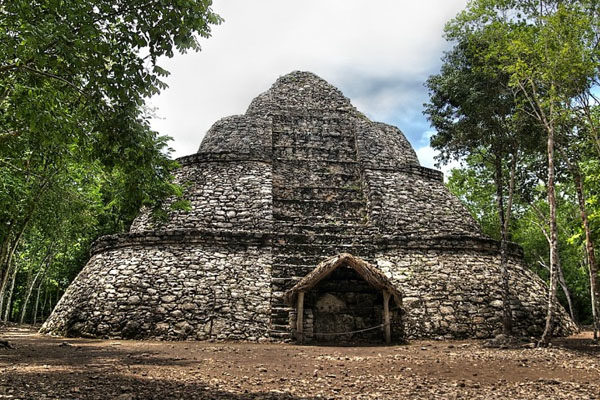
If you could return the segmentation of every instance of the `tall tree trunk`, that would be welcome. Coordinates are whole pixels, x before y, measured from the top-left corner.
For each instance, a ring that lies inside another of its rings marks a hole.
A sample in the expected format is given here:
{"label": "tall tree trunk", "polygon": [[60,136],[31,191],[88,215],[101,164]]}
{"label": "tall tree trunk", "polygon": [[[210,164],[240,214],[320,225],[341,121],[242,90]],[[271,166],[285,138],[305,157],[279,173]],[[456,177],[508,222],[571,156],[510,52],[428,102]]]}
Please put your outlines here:
{"label": "tall tree trunk", "polygon": [[22,324],[25,320],[25,316],[27,313],[27,307],[29,304],[29,300],[31,297],[31,293],[32,293],[36,283],[41,274],[44,272],[44,265],[43,263],[41,267],[40,265],[40,269],[35,275],[29,284],[27,288],[27,292],[25,296],[25,299],[23,299],[23,307],[21,310],[21,318],[19,319],[19,323]]}
{"label": "tall tree trunk", "polygon": [[598,277],[598,266],[596,258],[594,245],[591,237],[591,233],[586,206],[586,202],[581,175],[579,169],[576,165],[568,164],[571,170],[574,178],[577,195],[580,214],[585,234],[585,246],[589,270],[590,290],[593,322],[594,340],[598,342],[598,331],[600,327],[600,319],[598,315],[600,307],[600,280]]}
{"label": "tall tree trunk", "polygon": [[44,295],[41,310],[41,318],[44,319],[45,319],[46,313],[46,308],[48,303],[49,293],[47,282],[47,277],[44,285]]}
{"label": "tall tree trunk", "polygon": [[5,312],[4,311],[3,321],[7,322],[10,319],[12,306],[12,301],[14,290],[17,273],[17,268],[15,265],[12,271],[12,275],[10,288],[7,296]]}
{"label": "tall tree trunk", "polygon": [[[10,233],[8,233],[2,238],[2,242],[0,246],[0,282],[3,282],[5,274],[8,274],[8,265],[6,262],[6,260],[10,243]],[[0,315],[2,310],[0,306]]]}
{"label": "tall tree trunk", "polygon": [[39,283],[37,287],[36,297],[34,305],[33,318],[33,325],[36,325],[37,321],[38,312],[38,308],[40,296],[40,292],[42,287],[42,283],[43,283],[45,277],[42,277],[39,282]]}
{"label": "tall tree trunk", "polygon": [[2,280],[0,284],[0,315],[2,315],[4,297],[6,288],[14,254],[19,245],[24,232],[27,226],[29,219],[22,226],[20,230],[14,240],[10,245],[9,243],[9,249],[5,257],[6,271]]}
{"label": "tall tree trunk", "polygon": [[41,275],[42,279],[48,266],[52,261],[53,256],[52,253],[52,247],[47,252],[39,267],[37,272],[33,278],[27,279],[27,291],[23,300],[23,308],[21,308],[21,317],[18,322],[22,324],[25,320],[25,316],[27,313],[27,306],[31,297],[31,293]]}
{"label": "tall tree trunk", "polygon": [[[3,270],[5,270],[4,276],[1,278],[0,287],[0,315],[2,315],[3,303],[9,269],[15,252],[19,245],[24,233],[35,213],[39,200],[48,189],[52,178],[57,172],[56,170],[42,182],[30,202],[26,212],[25,212],[21,221],[18,225],[18,231],[11,227],[16,225],[13,219],[9,233],[5,236],[5,241],[8,240],[10,249],[4,257],[0,259],[0,276]],[[10,243],[10,231],[17,232],[14,241]],[[3,254],[4,249],[0,247],[0,254]]]}
{"label": "tall tree trunk", "polygon": [[3,270],[3,274],[0,283],[0,317],[3,313],[4,307],[5,294],[6,286],[9,280],[11,269],[11,263],[9,260],[9,256],[7,252],[4,264],[0,266]]}
{"label": "tall tree trunk", "polygon": [[549,259],[550,279],[548,295],[548,303],[546,319],[544,331],[538,343],[539,346],[547,346],[552,338],[554,326],[557,300],[556,299],[558,271],[558,241],[556,215],[556,208],[554,158],[554,127],[547,124],[547,131],[548,135],[547,142],[548,170],[547,195],[549,207],[549,228],[550,244]]}
{"label": "tall tree trunk", "polygon": [[9,280],[10,274],[13,267],[12,262],[13,255],[17,245],[13,245],[9,251],[6,257],[6,266],[4,275],[0,284],[0,314],[1,316],[4,309],[4,302],[6,291],[7,284]]}
{"label": "tall tree trunk", "polygon": [[503,316],[502,320],[503,334],[508,335],[512,335],[512,313],[510,305],[510,291],[508,265],[508,257],[507,250],[508,242],[507,227],[505,215],[504,205],[502,160],[498,154],[495,158],[495,176],[496,190],[497,206],[501,230],[500,253],[501,285],[503,308]]}
{"label": "tall tree trunk", "polygon": [[53,303],[51,303],[50,314],[52,313],[57,304],[59,300],[59,289],[57,288],[55,292],[55,298]]}
{"label": "tall tree trunk", "polygon": [[577,323],[574,311],[572,302],[572,298],[565,279],[564,276],[561,263],[560,262],[560,258],[558,258],[557,270],[558,274],[558,282],[560,285],[566,298],[569,310],[570,315],[572,320]]}
{"label": "tall tree trunk", "polygon": [[24,319],[24,315],[26,312],[28,303],[28,299],[30,291],[30,287],[31,287],[34,281],[33,268],[31,265],[27,271],[27,276],[25,286],[25,296],[23,297],[23,301],[21,305],[19,323],[23,325]]}
{"label": "tall tree trunk", "polygon": [[[507,246],[510,239],[510,223],[512,215],[512,207],[514,195],[515,182],[517,161],[518,155],[518,150],[515,148],[513,151],[510,168],[509,187],[506,209],[504,224],[504,229],[506,240],[505,246]],[[512,314],[510,306],[509,277],[509,275],[507,271],[506,280],[506,287],[509,303],[507,310],[509,314],[508,316],[510,323],[510,327],[509,331],[512,332],[513,323]],[[506,265],[508,265],[508,253],[505,248]]]}
{"label": "tall tree trunk", "polygon": [[[572,300],[571,294],[563,274],[562,267],[560,263],[560,259],[559,258],[558,278],[558,282],[564,294],[567,301],[570,316],[573,321],[576,321]],[[546,269],[549,270],[549,268],[540,258],[539,264]],[[545,237],[548,239],[548,236]]]}

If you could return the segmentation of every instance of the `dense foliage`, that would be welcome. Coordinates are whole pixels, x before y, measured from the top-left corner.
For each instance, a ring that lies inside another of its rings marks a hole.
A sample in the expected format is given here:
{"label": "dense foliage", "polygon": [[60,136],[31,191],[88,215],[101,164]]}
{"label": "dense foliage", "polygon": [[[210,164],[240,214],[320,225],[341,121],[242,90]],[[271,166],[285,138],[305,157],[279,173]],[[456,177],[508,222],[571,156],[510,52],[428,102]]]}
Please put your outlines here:
{"label": "dense foliage", "polygon": [[[426,113],[438,133],[432,137],[432,146],[441,151],[440,161],[444,162],[451,158],[464,159],[464,169],[453,172],[449,182],[450,189],[462,198],[490,235],[505,240],[509,236],[524,246],[529,265],[549,280],[549,299],[555,298],[558,286],[562,288],[562,297],[580,322],[597,322],[600,289],[596,251],[599,233],[598,220],[598,160],[600,156],[600,106],[595,95],[598,87],[600,51],[600,9],[595,1],[521,0],[472,0],[464,11],[446,25],[446,36],[455,46],[446,54],[441,72],[429,78],[430,103],[426,104]],[[546,330],[540,344],[548,344],[553,325],[554,301],[549,301]]]}
{"label": "dense foliage", "polygon": [[[561,265],[570,294],[572,298],[574,318],[579,324],[592,325],[590,296],[590,286],[586,256],[584,234],[577,204],[574,185],[566,179],[558,188],[558,204],[559,250]],[[478,161],[469,157],[464,160],[462,167],[451,170],[446,183],[451,192],[459,197],[471,213],[478,221],[486,234],[495,239],[500,240],[500,228],[495,196],[496,190],[492,171],[481,166]],[[535,201],[529,203],[530,199],[515,196],[512,220],[510,230],[510,240],[521,245],[524,250],[526,264],[546,280],[549,276],[547,267],[549,253],[548,242],[544,234],[545,218],[548,209],[543,184],[534,188]],[[588,205],[597,204],[598,184],[592,182],[594,176],[586,176],[586,187],[590,192],[595,191],[594,199]],[[565,292],[561,289],[557,295],[567,311],[569,307]],[[594,218],[595,240],[598,240],[598,217]],[[596,205],[589,210],[598,213],[600,206]],[[600,169],[593,175],[598,176]]]}
{"label": "dense foliage", "polygon": [[168,140],[150,129],[144,100],[166,87],[160,79],[169,73],[158,65],[159,57],[199,49],[198,37],[209,37],[211,24],[220,24],[220,18],[211,11],[211,0],[93,0],[68,1],[58,0],[16,0],[0,3],[0,315],[4,319],[23,319],[31,321],[47,313],[84,263],[91,242],[100,235],[125,231],[141,206],[147,206],[160,216],[162,199],[180,193],[180,187],[171,183],[171,172],[177,164],[169,158]]}

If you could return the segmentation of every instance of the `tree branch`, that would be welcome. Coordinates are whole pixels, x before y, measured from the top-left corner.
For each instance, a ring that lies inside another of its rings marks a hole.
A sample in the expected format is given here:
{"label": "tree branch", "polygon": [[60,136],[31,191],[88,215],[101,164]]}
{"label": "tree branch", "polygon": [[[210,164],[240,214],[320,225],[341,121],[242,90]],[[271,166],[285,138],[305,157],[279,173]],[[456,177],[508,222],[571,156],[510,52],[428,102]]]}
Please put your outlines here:
{"label": "tree branch", "polygon": [[35,73],[54,79],[58,80],[64,83],[65,83],[73,88],[83,95],[87,95],[85,92],[76,85],[70,81],[64,78],[54,74],[48,72],[35,69],[24,65],[24,66],[21,67],[31,72]]}

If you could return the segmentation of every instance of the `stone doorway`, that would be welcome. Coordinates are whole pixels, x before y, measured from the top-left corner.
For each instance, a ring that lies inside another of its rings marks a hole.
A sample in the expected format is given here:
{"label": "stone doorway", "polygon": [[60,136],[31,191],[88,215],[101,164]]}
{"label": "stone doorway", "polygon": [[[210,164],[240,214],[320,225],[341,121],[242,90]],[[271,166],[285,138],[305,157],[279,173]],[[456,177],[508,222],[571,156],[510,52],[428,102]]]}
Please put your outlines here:
{"label": "stone doorway", "polygon": [[350,254],[342,254],[327,260],[320,264],[285,294],[286,301],[295,308],[296,312],[291,314],[290,323],[293,332],[298,341],[302,343],[368,344],[387,343],[401,341],[403,337],[401,294],[377,268]]}

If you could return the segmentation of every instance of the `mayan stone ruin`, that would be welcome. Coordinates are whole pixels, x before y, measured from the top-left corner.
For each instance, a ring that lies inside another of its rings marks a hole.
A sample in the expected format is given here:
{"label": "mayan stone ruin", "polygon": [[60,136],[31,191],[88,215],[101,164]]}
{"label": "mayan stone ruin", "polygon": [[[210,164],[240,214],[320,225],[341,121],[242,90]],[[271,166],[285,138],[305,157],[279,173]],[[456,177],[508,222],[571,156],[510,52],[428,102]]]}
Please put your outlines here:
{"label": "mayan stone ruin", "polygon": [[[197,153],[181,158],[176,180],[183,185],[192,210],[170,212],[168,221],[157,226],[144,212],[134,221],[129,233],[103,237],[95,243],[89,262],[71,285],[43,327],[42,332],[74,336],[124,338],[266,340],[298,339],[307,342],[381,342],[385,339],[491,337],[501,332],[502,307],[499,244],[485,236],[461,203],[444,186],[441,172],[420,166],[415,151],[397,127],[370,121],[337,89],[312,73],[294,72],[279,78],[269,90],[254,99],[244,115],[229,116],[215,123],[204,137]],[[546,284],[524,265],[521,248],[513,244],[509,248],[511,300],[515,333],[528,336],[542,334],[546,309]],[[555,333],[567,334],[575,327],[560,306]]]}

